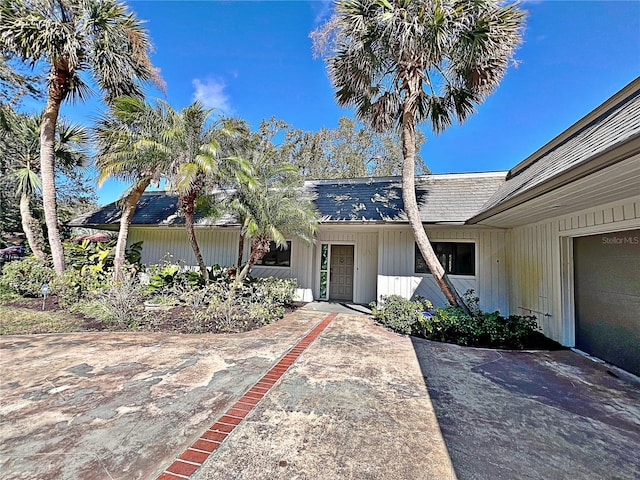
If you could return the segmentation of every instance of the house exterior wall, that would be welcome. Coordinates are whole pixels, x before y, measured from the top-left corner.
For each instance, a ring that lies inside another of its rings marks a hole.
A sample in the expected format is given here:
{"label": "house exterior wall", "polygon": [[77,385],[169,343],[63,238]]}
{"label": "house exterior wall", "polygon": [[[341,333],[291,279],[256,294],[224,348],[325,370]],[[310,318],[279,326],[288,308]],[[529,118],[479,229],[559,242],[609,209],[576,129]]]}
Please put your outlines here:
{"label": "house exterior wall", "polygon": [[[431,241],[454,242],[473,242],[476,247],[476,262],[475,275],[450,275],[450,279],[461,294],[472,288],[480,299],[480,308],[490,311],[499,310],[504,313],[508,313],[508,291],[509,285],[507,275],[508,269],[507,240],[510,234],[505,230],[462,226],[464,227],[425,227]],[[380,229],[378,264],[377,290],[378,300],[385,295],[397,294],[409,298],[420,296],[430,300],[436,307],[448,304],[431,274],[415,274],[414,243],[413,233],[409,227],[402,227],[384,227]]]}
{"label": "house exterior wall", "polygon": [[[313,280],[312,269],[314,252],[313,245],[307,245],[296,239],[291,239],[291,267],[278,267],[254,266],[251,271],[251,276],[262,278],[272,277],[285,279],[290,278],[297,278],[298,288],[308,291],[307,300],[313,287]],[[246,248],[244,258],[246,262],[249,254],[249,245],[245,245]],[[237,259],[232,262],[235,263]]]}
{"label": "house exterior wall", "polygon": [[510,276],[511,280],[509,304],[511,312],[515,314],[533,314],[537,316],[539,325],[547,336],[567,346],[575,346],[575,325],[573,291],[573,237],[640,228],[640,196],[635,196],[624,200],[553,218],[540,222],[513,228],[510,233]]}
{"label": "house exterior wall", "polygon": [[[429,299],[437,306],[446,305],[446,300],[430,274],[414,274],[414,238],[409,226],[323,225],[319,229],[315,244],[309,246],[292,238],[291,253],[291,267],[267,267],[255,266],[252,270],[252,275],[258,277],[297,278],[300,298],[306,301],[320,298],[320,250],[322,245],[354,245],[354,303],[366,304],[379,299],[383,295],[397,294],[412,298],[419,296]],[[472,288],[481,299],[480,308],[508,313],[508,291],[506,243],[510,235],[507,230],[465,226],[461,227],[426,227],[432,241],[472,241],[476,247],[476,276],[450,276],[460,294]],[[143,241],[142,262],[146,264],[157,263],[169,253],[172,261],[194,266],[196,262],[184,229],[179,227],[160,227],[148,228],[132,226],[129,235],[129,243]],[[235,229],[204,228],[195,230],[206,265],[233,265],[236,261],[239,232]],[[245,245],[245,260],[248,254],[248,245]]]}
{"label": "house exterior wall", "polygon": [[[131,226],[128,238],[128,244],[143,241],[141,263],[148,264],[158,263],[170,253],[172,262],[183,262],[187,265],[197,265],[194,253],[188,241],[185,227],[156,227],[150,228]],[[239,230],[227,229],[207,229],[196,229],[196,235],[205,264],[210,265],[218,264],[222,266],[228,266],[236,263],[239,234]]]}

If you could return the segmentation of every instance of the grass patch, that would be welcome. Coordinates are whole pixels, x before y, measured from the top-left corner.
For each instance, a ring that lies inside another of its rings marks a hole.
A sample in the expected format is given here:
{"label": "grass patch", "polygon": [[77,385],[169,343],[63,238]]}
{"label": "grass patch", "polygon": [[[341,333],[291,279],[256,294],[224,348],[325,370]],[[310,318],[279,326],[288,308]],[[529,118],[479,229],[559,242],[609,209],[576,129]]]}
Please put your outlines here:
{"label": "grass patch", "polygon": [[64,312],[56,311],[43,311],[41,312],[31,309],[12,306],[0,305],[0,335],[15,335],[30,334],[53,333],[65,333],[83,331],[84,320]]}

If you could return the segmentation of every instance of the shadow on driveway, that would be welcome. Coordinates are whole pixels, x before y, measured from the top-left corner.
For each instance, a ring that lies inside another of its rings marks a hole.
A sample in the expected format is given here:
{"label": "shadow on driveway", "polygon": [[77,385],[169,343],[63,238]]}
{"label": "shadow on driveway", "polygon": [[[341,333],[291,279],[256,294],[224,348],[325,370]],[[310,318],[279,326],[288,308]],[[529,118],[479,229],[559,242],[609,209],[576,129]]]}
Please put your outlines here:
{"label": "shadow on driveway", "polygon": [[640,475],[640,387],[634,380],[614,378],[605,367],[568,350],[548,352],[524,352],[480,349],[433,342],[412,337],[413,345],[458,479],[638,479]]}

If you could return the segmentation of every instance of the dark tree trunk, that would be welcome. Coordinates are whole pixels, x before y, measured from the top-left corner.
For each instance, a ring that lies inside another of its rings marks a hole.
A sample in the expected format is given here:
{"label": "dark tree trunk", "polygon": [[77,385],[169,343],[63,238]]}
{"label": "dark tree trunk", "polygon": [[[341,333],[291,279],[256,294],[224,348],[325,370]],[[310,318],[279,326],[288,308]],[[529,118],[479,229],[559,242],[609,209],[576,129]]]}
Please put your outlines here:
{"label": "dark tree trunk", "polygon": [[250,256],[245,266],[238,277],[237,281],[241,282],[247,277],[251,269],[257,261],[261,259],[269,252],[270,248],[270,240],[262,238],[257,238],[252,241]]}
{"label": "dark tree trunk", "polygon": [[184,197],[183,206],[185,217],[185,226],[189,242],[196,258],[201,274],[206,284],[209,284],[209,278],[208,271],[200,250],[195,233],[194,224],[195,205],[198,192],[194,190]]}
{"label": "dark tree trunk", "polygon": [[244,251],[245,238],[244,234],[240,231],[238,246],[238,254],[236,266],[237,266],[237,270],[239,273],[242,264],[242,260]]}

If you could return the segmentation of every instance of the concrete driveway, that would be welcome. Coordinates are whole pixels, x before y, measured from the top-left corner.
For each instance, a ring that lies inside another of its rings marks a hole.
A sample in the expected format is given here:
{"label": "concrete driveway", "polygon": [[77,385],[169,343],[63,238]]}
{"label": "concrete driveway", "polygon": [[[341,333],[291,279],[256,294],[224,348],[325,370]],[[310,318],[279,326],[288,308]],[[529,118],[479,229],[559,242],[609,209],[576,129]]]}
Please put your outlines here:
{"label": "concrete driveway", "polygon": [[[387,332],[362,315],[339,314],[327,324],[327,313],[300,309],[278,323],[253,332],[235,335],[83,334],[0,337],[0,477],[8,479],[278,479],[438,479],[463,478],[637,478],[639,398],[637,386],[606,375],[589,376],[594,365],[572,353],[534,354],[467,349],[417,340]],[[201,451],[200,445],[215,445],[210,455]],[[194,471],[171,470],[176,464]]]}
{"label": "concrete driveway", "polygon": [[458,479],[640,479],[640,384],[630,376],[618,378],[606,367],[569,350],[546,352],[525,352],[476,349],[412,339],[417,355]]}

